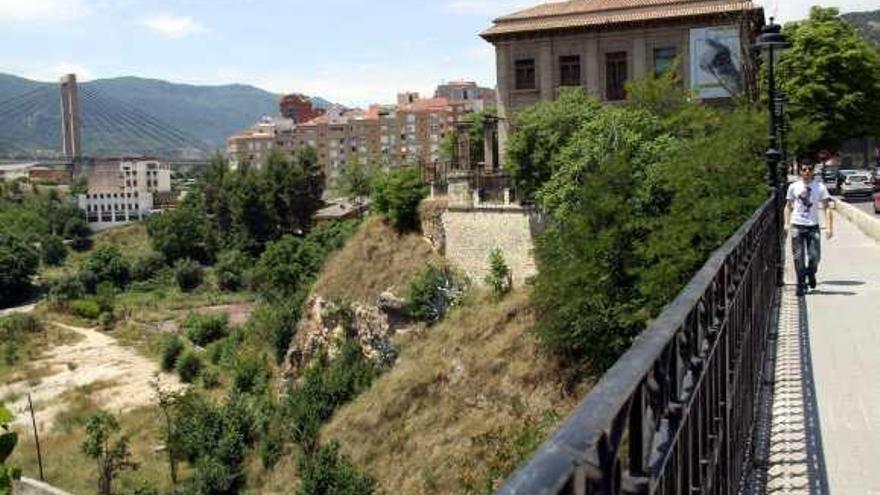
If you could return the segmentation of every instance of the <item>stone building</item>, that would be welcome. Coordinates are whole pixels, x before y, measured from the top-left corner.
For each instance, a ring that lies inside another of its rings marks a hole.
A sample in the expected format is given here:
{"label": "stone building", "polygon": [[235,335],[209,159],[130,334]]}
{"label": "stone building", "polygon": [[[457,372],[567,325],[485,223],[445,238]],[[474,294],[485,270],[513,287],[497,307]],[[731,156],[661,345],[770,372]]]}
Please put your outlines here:
{"label": "stone building", "polygon": [[608,103],[626,99],[625,83],[676,67],[684,86],[693,90],[696,98],[711,99],[727,98],[743,90],[752,67],[748,46],[765,21],[763,9],[750,0],[570,0],[543,4],[499,18],[481,36],[495,46],[498,87],[499,143],[503,150],[515,111],[537,102],[554,99],[562,86],[582,87]]}

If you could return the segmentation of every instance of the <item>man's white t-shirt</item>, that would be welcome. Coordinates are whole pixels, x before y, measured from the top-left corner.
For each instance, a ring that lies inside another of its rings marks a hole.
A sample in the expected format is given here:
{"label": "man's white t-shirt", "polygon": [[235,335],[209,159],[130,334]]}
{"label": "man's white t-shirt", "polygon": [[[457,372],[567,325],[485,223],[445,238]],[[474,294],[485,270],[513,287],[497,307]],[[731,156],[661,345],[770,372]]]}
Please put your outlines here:
{"label": "man's white t-shirt", "polygon": [[809,185],[802,180],[798,180],[790,185],[787,192],[787,200],[793,204],[793,209],[791,219],[791,225],[808,226],[819,226],[819,217],[818,210],[822,202],[832,198],[823,182],[815,179]]}

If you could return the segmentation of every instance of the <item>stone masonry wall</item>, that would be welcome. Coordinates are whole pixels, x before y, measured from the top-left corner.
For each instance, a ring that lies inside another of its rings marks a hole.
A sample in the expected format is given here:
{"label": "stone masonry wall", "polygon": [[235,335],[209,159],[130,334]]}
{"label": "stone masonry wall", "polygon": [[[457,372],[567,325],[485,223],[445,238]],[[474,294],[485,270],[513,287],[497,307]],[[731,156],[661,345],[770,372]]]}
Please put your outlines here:
{"label": "stone masonry wall", "polygon": [[445,237],[445,255],[449,261],[466,272],[474,284],[483,285],[489,266],[489,254],[495,248],[501,249],[507,264],[511,269],[514,285],[519,286],[523,285],[527,277],[534,275],[536,270],[533,254],[533,236],[541,227],[536,215],[528,210],[520,207],[477,208],[463,210],[451,209],[443,213],[442,221]]}

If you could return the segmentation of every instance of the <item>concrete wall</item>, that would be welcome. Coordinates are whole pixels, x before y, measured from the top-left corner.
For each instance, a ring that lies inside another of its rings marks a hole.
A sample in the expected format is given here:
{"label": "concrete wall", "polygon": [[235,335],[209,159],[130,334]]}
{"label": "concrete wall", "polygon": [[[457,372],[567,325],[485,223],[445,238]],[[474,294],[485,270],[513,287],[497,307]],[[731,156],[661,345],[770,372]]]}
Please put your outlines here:
{"label": "concrete wall", "polygon": [[489,268],[489,255],[493,249],[498,248],[502,251],[506,262],[512,273],[514,285],[522,286],[527,278],[537,273],[533,255],[533,236],[541,229],[541,222],[537,215],[529,210],[516,206],[510,207],[478,207],[471,209],[451,209],[442,214],[442,220],[445,242],[445,254],[447,259],[466,272],[475,285],[482,285]]}
{"label": "concrete wall", "polygon": [[28,478],[22,478],[22,479],[14,483],[13,491],[13,495],[72,495],[68,493],[44,483]]}
{"label": "concrete wall", "polygon": [[836,212],[853,223],[869,237],[880,243],[880,217],[874,216],[851,205],[841,200],[834,202]]}

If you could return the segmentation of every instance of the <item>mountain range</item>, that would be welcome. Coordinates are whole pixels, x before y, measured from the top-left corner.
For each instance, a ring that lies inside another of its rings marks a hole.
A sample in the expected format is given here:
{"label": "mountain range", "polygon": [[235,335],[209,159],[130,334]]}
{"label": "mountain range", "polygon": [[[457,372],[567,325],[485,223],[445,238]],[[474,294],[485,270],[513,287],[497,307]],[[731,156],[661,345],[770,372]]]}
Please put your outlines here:
{"label": "mountain range", "polygon": [[850,13],[842,15],[843,19],[855,26],[861,35],[876,47],[880,47],[880,10],[874,10],[876,11],[858,12]]}
{"label": "mountain range", "polygon": [[[214,86],[180,84],[159,80],[134,77],[109,78],[79,83],[81,107],[81,119],[84,123],[83,139],[87,150],[95,136],[88,136],[89,126],[100,127],[101,142],[128,144],[135,138],[134,127],[125,128],[125,121],[136,127],[139,122],[153,121],[207,150],[221,149],[225,144],[226,138],[237,131],[248,127],[264,115],[278,115],[279,95],[249,85],[237,84]],[[5,141],[8,147],[13,142],[18,150],[57,149],[60,135],[59,84],[33,81],[8,74],[0,74],[0,149]],[[316,106],[323,107],[330,105],[328,101],[315,96]],[[117,132],[112,123],[119,118],[124,119]]]}

